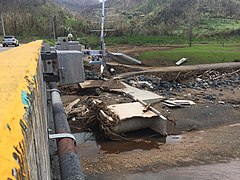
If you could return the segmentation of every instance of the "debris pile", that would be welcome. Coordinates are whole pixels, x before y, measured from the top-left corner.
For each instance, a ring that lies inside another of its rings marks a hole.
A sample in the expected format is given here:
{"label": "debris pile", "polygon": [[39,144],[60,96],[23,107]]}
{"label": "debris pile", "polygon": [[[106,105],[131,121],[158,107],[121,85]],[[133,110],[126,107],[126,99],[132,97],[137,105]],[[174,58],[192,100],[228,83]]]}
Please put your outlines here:
{"label": "debris pile", "polygon": [[88,80],[99,80],[99,76],[93,71],[85,70],[85,79]]}
{"label": "debris pile", "polygon": [[180,75],[182,74],[177,74],[177,75],[173,73],[169,75],[168,79],[172,79],[170,80],[162,80],[162,78],[156,76],[150,75],[140,75],[126,78],[125,81],[128,84],[136,87],[158,92],[163,94],[164,96],[168,97],[172,90],[173,91],[180,92],[188,88],[199,90],[210,88],[212,88],[216,89],[220,88],[239,87],[240,83],[240,69],[238,69],[238,70],[226,73],[227,72],[222,72],[214,70],[209,70],[204,72],[198,73],[200,72],[193,72],[186,77],[186,74]]}
{"label": "debris pile", "polygon": [[[191,106],[195,104],[195,102],[198,104],[204,103],[224,105],[236,103],[236,109],[239,101],[235,95],[235,93],[239,92],[240,78],[239,79],[240,69],[209,70],[199,71],[196,70],[180,72],[152,72],[125,78],[125,83],[117,79],[111,79],[107,81],[100,80],[96,81],[89,81],[80,84],[81,88],[77,86],[75,88],[75,95],[81,95],[81,101],[77,100],[67,106],[66,110],[70,123],[74,127],[79,127],[79,130],[91,132],[94,134],[96,139],[101,139],[122,140],[126,138],[120,134],[130,131],[129,124],[124,122],[130,121],[135,123],[136,125],[141,124],[141,128],[143,127],[139,117],[143,119],[142,114],[150,109],[147,108],[150,105],[156,109],[155,115],[156,122],[164,122],[167,120],[171,121],[169,117],[170,114],[174,118],[174,111],[180,107],[188,107],[192,109],[196,108]],[[146,108],[146,111],[142,110],[135,112],[134,102],[139,102],[139,101],[147,103],[142,106]],[[97,93],[98,99],[99,100],[91,98],[97,94],[92,92],[95,89],[101,89],[100,93]],[[145,128],[152,128],[149,119],[146,122]],[[163,128],[158,131],[153,131],[160,133],[165,132]],[[90,93],[84,95],[79,91],[84,91]],[[126,115],[126,111],[129,115],[128,119],[122,116]],[[166,127],[163,123],[158,126],[161,127]],[[169,108],[175,109],[170,113]],[[132,107],[131,111],[129,111],[128,107]],[[134,125],[131,130],[136,129]],[[74,87],[69,89],[73,91]],[[85,96],[89,97],[83,100]],[[120,107],[124,107],[123,111]],[[119,130],[115,130],[117,126]],[[161,116],[161,111],[164,116]],[[163,120],[167,117],[165,121]]]}
{"label": "debris pile", "polygon": [[87,98],[82,102],[78,99],[68,105],[65,109],[66,112],[68,116],[68,120],[71,121],[71,124],[74,124],[83,129],[80,130],[84,131],[88,131],[92,132],[95,136],[96,139],[108,139],[112,140],[117,141],[125,139],[122,135],[115,132],[113,128],[113,127],[117,126],[120,122],[120,119],[118,115],[110,109],[109,109],[105,103],[99,100],[91,98]]}

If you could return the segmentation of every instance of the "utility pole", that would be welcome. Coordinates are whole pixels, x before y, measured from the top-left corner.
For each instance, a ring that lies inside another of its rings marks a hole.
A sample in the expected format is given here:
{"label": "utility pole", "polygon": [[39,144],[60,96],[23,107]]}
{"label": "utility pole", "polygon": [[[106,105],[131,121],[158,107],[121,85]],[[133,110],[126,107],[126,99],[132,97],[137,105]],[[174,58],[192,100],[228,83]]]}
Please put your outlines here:
{"label": "utility pole", "polygon": [[100,77],[103,73],[103,72],[107,65],[106,60],[107,53],[106,50],[105,43],[104,39],[106,34],[104,33],[110,31],[115,31],[115,29],[105,29],[105,1],[107,0],[100,0],[99,3],[100,1],[102,6],[101,11],[101,28],[98,30],[90,30],[93,32],[101,32],[100,38],[101,54],[100,52],[101,60],[102,60],[101,63],[101,73]]}
{"label": "utility pole", "polygon": [[56,16],[54,16],[52,22],[53,27],[54,41],[54,46],[56,43]]}
{"label": "utility pole", "polygon": [[193,29],[193,25],[191,24],[189,28],[189,47],[192,47],[192,43]]}
{"label": "utility pole", "polygon": [[1,12],[1,16],[2,28],[3,36],[7,35],[5,34],[5,30],[3,18],[2,14]]}
{"label": "utility pole", "polygon": [[101,40],[101,45],[102,55],[102,59],[105,67],[105,62],[106,64],[105,59],[106,53],[105,46],[104,37],[104,33],[105,29],[104,31],[105,16],[105,0],[102,0],[102,11],[101,26],[101,38],[100,36]]}

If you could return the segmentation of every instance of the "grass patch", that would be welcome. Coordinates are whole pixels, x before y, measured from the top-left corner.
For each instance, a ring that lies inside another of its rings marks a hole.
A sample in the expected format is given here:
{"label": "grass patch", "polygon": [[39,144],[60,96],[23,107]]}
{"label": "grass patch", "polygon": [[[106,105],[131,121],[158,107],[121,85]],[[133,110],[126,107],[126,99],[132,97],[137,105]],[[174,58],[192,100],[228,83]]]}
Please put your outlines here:
{"label": "grass patch", "polygon": [[194,34],[197,35],[206,35],[210,36],[215,34],[228,33],[232,31],[240,29],[240,20],[232,19],[214,18],[204,18],[199,24],[198,26],[194,28]]}
{"label": "grass patch", "polygon": [[[176,36],[147,36],[135,35],[137,36],[131,35],[125,35],[123,36],[109,36],[105,37],[105,40],[106,46],[114,46],[122,44],[126,44],[138,46],[142,45],[147,46],[157,46],[178,45],[187,45],[189,42],[188,37]],[[193,37],[193,39],[192,43],[195,44],[218,44],[222,45],[223,43],[225,44],[229,44],[238,43],[240,37],[238,36],[233,36],[229,37],[210,37],[206,38],[202,37]],[[99,48],[100,46],[100,37],[96,35],[94,36],[86,36],[78,38],[81,44],[85,44],[89,47],[94,48]]]}
{"label": "grass patch", "polygon": [[139,36],[131,36],[113,37],[107,37],[106,39],[106,43],[108,43],[110,45],[121,44],[138,45],[167,45],[186,44],[187,42],[187,40],[185,38],[177,36],[141,36],[137,35]]}
{"label": "grass patch", "polygon": [[237,59],[240,59],[240,44],[228,44],[224,47],[220,45],[211,45],[207,44],[209,45],[196,45],[192,47],[176,48],[170,50],[156,51],[145,52],[141,54],[138,58],[144,62],[145,63],[151,65],[155,62],[156,66],[158,61],[160,66],[164,61],[167,64],[173,64],[178,60],[184,57],[188,58],[188,60],[186,64],[191,65],[200,64],[217,63],[228,62],[232,62]]}

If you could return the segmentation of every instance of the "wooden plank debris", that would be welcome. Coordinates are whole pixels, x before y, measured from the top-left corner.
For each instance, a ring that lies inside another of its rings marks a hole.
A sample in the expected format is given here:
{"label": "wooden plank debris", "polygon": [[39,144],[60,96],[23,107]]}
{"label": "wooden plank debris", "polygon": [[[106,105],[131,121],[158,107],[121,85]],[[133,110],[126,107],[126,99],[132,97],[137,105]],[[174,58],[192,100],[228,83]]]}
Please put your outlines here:
{"label": "wooden plank debris", "polygon": [[179,66],[187,61],[187,58],[183,58],[181,59],[175,63],[177,64],[175,65]]}
{"label": "wooden plank debris", "polygon": [[66,114],[69,114],[80,101],[79,97],[78,99],[77,99],[68,105],[65,109]]}

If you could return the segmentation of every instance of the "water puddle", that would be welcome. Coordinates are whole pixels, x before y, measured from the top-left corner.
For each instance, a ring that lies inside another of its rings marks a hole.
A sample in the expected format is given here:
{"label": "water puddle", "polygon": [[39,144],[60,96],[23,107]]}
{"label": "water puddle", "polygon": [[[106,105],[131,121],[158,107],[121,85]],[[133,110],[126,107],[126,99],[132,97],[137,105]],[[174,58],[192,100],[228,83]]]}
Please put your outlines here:
{"label": "water puddle", "polygon": [[153,131],[146,129],[142,130],[141,130],[128,133],[126,135],[129,140],[127,141],[122,141],[118,142],[112,141],[103,141],[99,142],[95,141],[93,134],[89,133],[75,133],[74,135],[77,141],[77,150],[79,154],[83,157],[85,157],[89,158],[98,156],[100,154],[114,154],[125,153],[135,151],[142,151],[154,149],[159,149],[165,144],[172,144],[180,142],[182,140],[182,136],[180,135],[173,135],[165,137],[162,136],[153,132]]}

